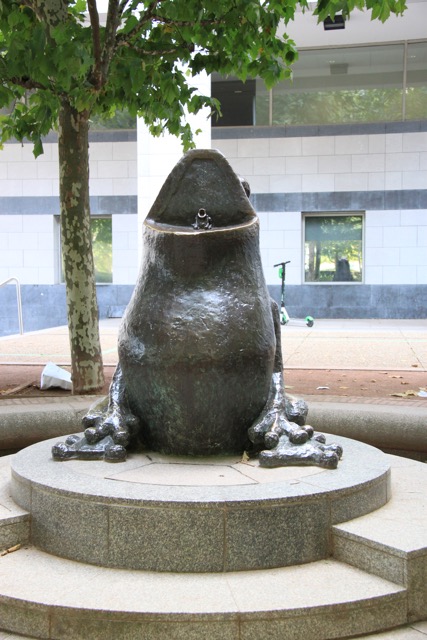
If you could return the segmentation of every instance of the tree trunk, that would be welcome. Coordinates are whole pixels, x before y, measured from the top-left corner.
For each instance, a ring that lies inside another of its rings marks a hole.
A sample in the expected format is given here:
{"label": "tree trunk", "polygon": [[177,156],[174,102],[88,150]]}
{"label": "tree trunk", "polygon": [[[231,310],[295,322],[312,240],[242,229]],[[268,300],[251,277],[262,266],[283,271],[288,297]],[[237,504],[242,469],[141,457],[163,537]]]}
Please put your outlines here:
{"label": "tree trunk", "polygon": [[104,384],[103,364],[99,338],[98,309],[96,294],[90,222],[89,187],[89,151],[88,146],[89,112],[76,112],[67,100],[63,100],[59,116],[59,137],[58,141],[60,172],[61,235],[64,274],[65,278],[69,334],[71,353],[73,394],[87,394],[99,390]]}

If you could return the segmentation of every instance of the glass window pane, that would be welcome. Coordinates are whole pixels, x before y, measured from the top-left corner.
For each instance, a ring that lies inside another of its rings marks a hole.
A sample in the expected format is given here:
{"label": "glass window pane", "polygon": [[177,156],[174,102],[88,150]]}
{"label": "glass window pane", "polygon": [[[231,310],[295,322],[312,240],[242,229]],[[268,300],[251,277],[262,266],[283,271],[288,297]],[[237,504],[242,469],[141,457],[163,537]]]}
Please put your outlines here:
{"label": "glass window pane", "polygon": [[293,68],[293,81],[287,80],[273,87],[273,125],[329,124],[338,123],[393,121],[402,120],[402,105],[404,45],[392,45],[342,48],[307,51],[300,51],[299,58]]}
{"label": "glass window pane", "polygon": [[420,43],[413,43],[408,45],[407,58],[407,83],[405,99],[405,120],[425,120],[427,113],[427,41]]}
{"label": "glass window pane", "polygon": [[131,115],[126,109],[121,110],[117,109],[113,117],[110,118],[104,117],[99,114],[95,114],[91,117],[90,124],[91,130],[99,131],[106,130],[129,130],[136,129],[136,117]]}
{"label": "glass window pane", "polygon": [[95,278],[97,283],[112,283],[112,218],[92,218],[91,223],[93,250],[95,269]]}
{"label": "glass window pane", "polygon": [[221,105],[221,117],[215,114],[212,119],[212,126],[252,126],[254,123],[255,99],[255,89],[256,81],[251,79],[245,82],[233,77],[224,78],[216,75],[212,77],[211,93],[214,98],[218,99]]}
{"label": "glass window pane", "polygon": [[256,83],[255,108],[255,120],[254,124],[258,126],[268,126],[270,123],[270,92],[265,86],[264,82],[261,80],[257,80]]}
{"label": "glass window pane", "polygon": [[[91,220],[92,242],[95,272],[95,279],[96,283],[112,283],[113,279],[112,268],[112,221],[111,217],[93,217]],[[61,250],[61,282],[65,282],[62,255]]]}
{"label": "glass window pane", "polygon": [[311,216],[307,215],[304,219],[305,225],[305,243],[304,248],[305,282],[362,282],[362,276],[363,215],[331,215]]}

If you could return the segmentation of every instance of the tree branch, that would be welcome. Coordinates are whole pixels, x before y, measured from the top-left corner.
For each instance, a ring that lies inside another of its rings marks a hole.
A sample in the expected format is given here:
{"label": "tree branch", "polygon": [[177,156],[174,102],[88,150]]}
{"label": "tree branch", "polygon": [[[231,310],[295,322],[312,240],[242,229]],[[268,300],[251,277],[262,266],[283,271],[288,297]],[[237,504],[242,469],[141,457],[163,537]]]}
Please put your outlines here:
{"label": "tree branch", "polygon": [[179,53],[186,47],[190,53],[194,52],[195,48],[194,44],[190,43],[189,44],[177,47],[173,47],[168,49],[164,49],[148,50],[141,49],[133,45],[128,42],[120,42],[119,45],[121,47],[125,47],[132,50],[137,52],[139,55],[157,57],[170,54]]}
{"label": "tree branch", "polygon": [[[144,14],[140,18],[137,25],[130,31],[124,35],[119,35],[117,39],[117,44],[122,44],[125,40],[129,42],[131,40],[139,34],[147,22],[152,20],[155,11],[160,0],[154,0],[149,6]],[[124,0],[121,1],[124,2]]]}
{"label": "tree branch", "polygon": [[152,19],[157,21],[161,23],[177,27],[191,27],[196,25],[207,26],[218,26],[226,24],[226,22],[224,17],[217,19],[208,20],[178,21],[164,17],[159,15],[153,14]]}
{"label": "tree branch", "polygon": [[52,88],[46,86],[34,81],[27,77],[21,77],[23,78],[15,77],[11,77],[8,81],[15,85],[19,86],[28,90],[40,89],[41,90],[52,90]]}
{"label": "tree branch", "polygon": [[124,4],[124,0],[118,1],[120,0],[109,0],[106,24],[106,33],[102,51],[100,68],[101,72],[101,85],[104,85],[107,79],[109,67],[116,48],[116,36],[118,27],[120,23],[121,14],[119,10],[119,3],[120,5],[120,9]]}
{"label": "tree branch", "polygon": [[119,12],[120,16],[122,15],[125,9],[127,4],[128,4],[129,0],[121,0],[119,7]]}
{"label": "tree branch", "polygon": [[47,2],[44,0],[22,0],[21,4],[26,6],[32,10],[40,22],[42,22],[48,26],[48,28],[55,27],[60,23],[65,21],[67,16],[67,0],[51,0]]}
{"label": "tree branch", "polygon": [[96,0],[88,0],[88,8],[90,19],[93,45],[94,63],[92,73],[93,83],[98,90],[101,86],[101,53],[100,30],[99,14],[97,9]]}

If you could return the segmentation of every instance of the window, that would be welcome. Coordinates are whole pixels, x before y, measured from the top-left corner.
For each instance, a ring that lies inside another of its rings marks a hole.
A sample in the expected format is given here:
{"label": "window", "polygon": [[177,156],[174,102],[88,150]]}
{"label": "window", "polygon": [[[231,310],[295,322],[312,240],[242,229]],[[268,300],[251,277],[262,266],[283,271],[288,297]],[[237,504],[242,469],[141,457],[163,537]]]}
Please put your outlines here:
{"label": "window", "polygon": [[131,116],[129,112],[126,109],[122,110],[117,109],[114,115],[110,118],[101,116],[102,115],[96,114],[92,115],[90,122],[90,126],[91,130],[99,131],[106,130],[129,130],[136,129],[137,122],[135,116]]}
{"label": "window", "polygon": [[407,51],[407,75],[405,93],[405,120],[425,120],[427,112],[427,42],[416,43],[408,44]]}
{"label": "window", "polygon": [[305,275],[304,282],[309,283],[362,283],[363,225],[363,214],[332,214],[326,213],[321,215],[305,214],[304,219],[304,267]]}
{"label": "window", "polygon": [[273,125],[299,125],[353,123],[402,120],[403,69],[404,65],[404,44],[397,45],[354,47],[303,51],[293,69],[293,81],[281,82],[273,88]]}
{"label": "window", "polygon": [[237,126],[254,125],[254,120],[255,106],[254,102],[255,96],[255,80],[249,80],[245,83],[235,78],[231,78],[226,80],[220,79],[213,83],[213,97],[217,98],[221,104],[221,116],[215,115],[213,121],[214,126]]}
{"label": "window", "polygon": [[[112,266],[112,218],[111,217],[91,217],[92,244],[95,270],[95,280],[97,284],[112,283],[113,279]],[[60,281],[64,283],[64,277],[62,261],[62,252],[60,249]],[[58,216],[58,236],[60,245],[60,225]]]}
{"label": "window", "polygon": [[293,79],[280,82],[268,92],[262,80],[242,82],[232,77],[224,78],[215,73],[212,77],[212,95],[220,100],[222,107],[222,118],[213,117],[212,126],[286,126],[366,123],[422,120],[426,119],[427,99],[427,42],[402,42],[395,44],[342,47],[300,51],[298,59],[293,66]]}
{"label": "window", "polygon": [[93,217],[91,221],[92,240],[94,260],[95,270],[95,279],[97,283],[111,283],[113,279],[112,276],[112,219],[104,217]]}

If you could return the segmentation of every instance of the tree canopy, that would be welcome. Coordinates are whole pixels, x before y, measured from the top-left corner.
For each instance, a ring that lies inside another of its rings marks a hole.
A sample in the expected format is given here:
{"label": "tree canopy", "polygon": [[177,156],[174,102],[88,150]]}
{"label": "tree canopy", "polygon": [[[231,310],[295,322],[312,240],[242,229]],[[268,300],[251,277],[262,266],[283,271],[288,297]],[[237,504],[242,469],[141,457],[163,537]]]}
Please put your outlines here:
{"label": "tree canopy", "polygon": [[[113,0],[109,0],[107,15],[100,14],[95,0],[50,0],[46,3],[39,0],[0,0],[0,106],[11,111],[0,120],[0,141],[12,138],[33,141],[35,156],[42,152],[42,136],[55,128],[62,99],[66,99],[77,112],[87,112],[108,119],[118,109],[127,108],[133,116],[142,115],[154,135],[166,130],[181,137],[185,148],[191,145],[191,132],[183,111],[196,112],[205,106],[215,109],[220,107],[213,98],[199,95],[191,84],[191,77],[202,71],[234,75],[241,79],[260,76],[268,87],[291,74],[291,66],[298,56],[295,43],[278,29],[281,22],[289,23],[298,7],[308,10],[307,0]],[[315,12],[320,20],[339,11],[347,15],[355,9],[369,9],[373,19],[386,20],[391,13],[400,14],[405,10],[405,0],[319,0]]]}

